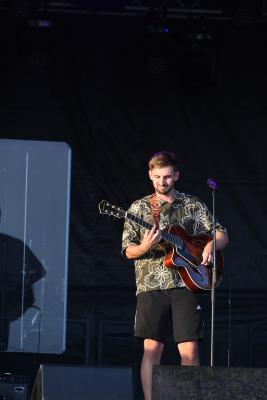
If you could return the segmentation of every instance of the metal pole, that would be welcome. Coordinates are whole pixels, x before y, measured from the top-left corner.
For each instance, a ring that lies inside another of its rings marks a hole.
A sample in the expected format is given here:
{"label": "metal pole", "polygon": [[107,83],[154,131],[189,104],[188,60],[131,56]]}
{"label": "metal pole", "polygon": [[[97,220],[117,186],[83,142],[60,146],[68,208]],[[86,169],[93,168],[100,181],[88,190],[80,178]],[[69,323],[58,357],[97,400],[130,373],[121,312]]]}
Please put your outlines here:
{"label": "metal pole", "polygon": [[211,341],[210,348],[211,346],[210,356],[211,354],[210,365],[213,366],[214,364],[214,329],[215,307],[215,286],[217,278],[216,247],[216,233],[215,202],[215,190],[216,186],[212,188],[212,200],[213,206],[212,205],[213,224],[213,252],[212,273],[212,277],[211,298]]}

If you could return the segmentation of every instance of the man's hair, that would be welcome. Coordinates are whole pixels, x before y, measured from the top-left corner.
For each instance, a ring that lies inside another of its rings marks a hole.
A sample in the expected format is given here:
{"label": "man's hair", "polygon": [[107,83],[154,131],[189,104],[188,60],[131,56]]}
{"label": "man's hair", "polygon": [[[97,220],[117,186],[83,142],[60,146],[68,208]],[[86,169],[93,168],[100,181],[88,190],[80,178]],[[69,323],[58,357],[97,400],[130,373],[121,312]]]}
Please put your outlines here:
{"label": "man's hair", "polygon": [[160,168],[168,166],[173,166],[175,172],[176,171],[178,170],[178,162],[176,157],[174,153],[167,151],[161,151],[156,153],[150,158],[148,165],[150,170],[154,169],[155,168]]}

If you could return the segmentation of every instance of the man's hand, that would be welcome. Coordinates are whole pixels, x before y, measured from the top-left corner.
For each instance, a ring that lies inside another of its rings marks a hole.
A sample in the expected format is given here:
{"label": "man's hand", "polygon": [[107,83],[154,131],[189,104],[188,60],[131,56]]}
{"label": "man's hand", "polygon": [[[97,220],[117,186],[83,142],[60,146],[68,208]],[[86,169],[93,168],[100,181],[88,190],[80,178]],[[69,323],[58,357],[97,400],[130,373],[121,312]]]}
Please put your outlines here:
{"label": "man's hand", "polygon": [[150,231],[146,231],[144,235],[143,239],[140,245],[142,249],[146,252],[148,251],[157,244],[159,243],[162,237],[161,231],[154,225],[152,229]]}
{"label": "man's hand", "polygon": [[209,242],[208,242],[203,251],[202,256],[202,260],[201,264],[206,265],[207,265],[213,262],[213,242],[211,241]]}
{"label": "man's hand", "polygon": [[125,252],[127,258],[131,259],[135,259],[140,257],[144,255],[146,253],[154,246],[159,243],[162,237],[161,231],[154,226],[153,227],[150,231],[146,231],[143,238],[142,242],[139,245],[131,244],[128,246]]}
{"label": "man's hand", "polygon": [[[205,247],[202,254],[202,260],[201,264],[207,265],[213,262],[213,240],[212,240],[208,242]],[[229,240],[227,235],[220,231],[216,231],[216,250],[220,250],[224,249],[227,244],[228,244]]]}

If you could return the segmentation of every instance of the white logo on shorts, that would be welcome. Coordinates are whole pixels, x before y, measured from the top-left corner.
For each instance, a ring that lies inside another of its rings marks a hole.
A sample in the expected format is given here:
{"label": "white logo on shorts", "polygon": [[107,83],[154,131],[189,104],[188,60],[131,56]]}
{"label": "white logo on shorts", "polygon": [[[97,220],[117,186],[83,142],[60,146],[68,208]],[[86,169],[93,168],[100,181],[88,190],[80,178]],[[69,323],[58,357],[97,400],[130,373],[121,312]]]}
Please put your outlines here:
{"label": "white logo on shorts", "polygon": [[197,307],[197,310],[202,310],[201,306],[199,304]]}

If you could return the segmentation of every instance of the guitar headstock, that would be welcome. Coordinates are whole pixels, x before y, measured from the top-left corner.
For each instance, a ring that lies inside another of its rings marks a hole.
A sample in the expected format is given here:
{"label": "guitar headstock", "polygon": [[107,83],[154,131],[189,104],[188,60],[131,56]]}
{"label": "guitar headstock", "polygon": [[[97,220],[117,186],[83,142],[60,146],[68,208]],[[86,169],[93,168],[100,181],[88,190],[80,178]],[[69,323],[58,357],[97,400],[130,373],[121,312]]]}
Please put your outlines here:
{"label": "guitar headstock", "polygon": [[107,200],[102,200],[99,204],[99,210],[101,214],[104,214],[116,217],[117,218],[125,218],[126,214],[126,212],[122,209],[121,208],[111,204],[106,201]]}

